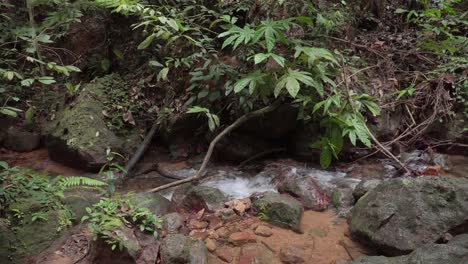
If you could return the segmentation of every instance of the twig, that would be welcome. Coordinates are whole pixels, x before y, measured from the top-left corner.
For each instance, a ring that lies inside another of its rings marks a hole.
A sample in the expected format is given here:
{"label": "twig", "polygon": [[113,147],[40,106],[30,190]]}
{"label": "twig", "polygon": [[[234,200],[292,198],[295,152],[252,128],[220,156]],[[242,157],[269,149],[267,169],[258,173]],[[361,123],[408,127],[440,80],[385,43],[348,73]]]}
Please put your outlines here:
{"label": "twig", "polygon": [[266,107],[246,114],[237,119],[234,123],[227,127],[211,141],[207,152],[205,156],[202,164],[196,175],[192,177],[185,179],[173,182],[147,191],[148,192],[156,192],[173,187],[186,183],[198,180],[203,177],[206,168],[208,163],[209,162],[214,150],[214,148],[219,141],[225,136],[235,129],[243,123],[249,120],[254,117],[259,116],[272,111],[279,106],[279,100],[274,103]]}
{"label": "twig", "polygon": [[140,145],[135,153],[125,167],[125,171],[122,177],[125,178],[131,175],[130,173],[133,168],[140,159],[146,150],[155,134],[156,131],[159,125],[155,122],[148,133],[143,141]]}
{"label": "twig", "polygon": [[[409,174],[413,174],[411,170],[410,170],[395,156],[388,149],[383,146],[380,142],[373,134],[370,130],[365,122],[362,122],[364,127],[371,138],[378,147],[381,152],[390,158],[391,158],[397,163]],[[345,86],[347,93],[347,98],[351,107],[352,111],[357,115],[357,111],[354,107],[351,97],[350,90],[347,82],[348,78],[346,74],[346,71],[343,64],[342,66],[342,72]]]}

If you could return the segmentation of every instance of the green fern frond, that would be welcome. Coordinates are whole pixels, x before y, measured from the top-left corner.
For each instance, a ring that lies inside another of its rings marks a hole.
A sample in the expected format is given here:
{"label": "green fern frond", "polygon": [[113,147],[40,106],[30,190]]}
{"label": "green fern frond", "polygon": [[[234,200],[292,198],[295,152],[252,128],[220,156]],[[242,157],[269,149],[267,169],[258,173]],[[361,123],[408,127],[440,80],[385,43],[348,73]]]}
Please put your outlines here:
{"label": "green fern frond", "polygon": [[65,177],[59,176],[59,178],[55,181],[57,185],[62,187],[64,188],[85,187],[100,187],[108,185],[105,182],[98,180],[86,177],[79,176]]}

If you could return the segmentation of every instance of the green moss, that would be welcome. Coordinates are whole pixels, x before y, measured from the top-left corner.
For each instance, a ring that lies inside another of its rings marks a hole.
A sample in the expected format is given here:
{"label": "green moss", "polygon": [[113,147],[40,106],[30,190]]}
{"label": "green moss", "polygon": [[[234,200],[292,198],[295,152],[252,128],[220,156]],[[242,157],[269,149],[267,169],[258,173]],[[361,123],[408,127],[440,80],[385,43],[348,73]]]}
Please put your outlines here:
{"label": "green moss", "polygon": [[332,203],[334,207],[338,209],[340,207],[341,201],[341,194],[340,192],[335,190],[332,195]]}

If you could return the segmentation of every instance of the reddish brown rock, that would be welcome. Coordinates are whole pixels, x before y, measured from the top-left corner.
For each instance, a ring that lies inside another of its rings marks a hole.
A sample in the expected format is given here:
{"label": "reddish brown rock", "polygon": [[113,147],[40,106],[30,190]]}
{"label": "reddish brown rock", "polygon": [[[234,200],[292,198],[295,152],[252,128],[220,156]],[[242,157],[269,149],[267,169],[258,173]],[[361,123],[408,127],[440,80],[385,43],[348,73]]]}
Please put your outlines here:
{"label": "reddish brown rock", "polygon": [[271,228],[268,227],[264,225],[259,225],[255,230],[255,234],[261,236],[265,237],[269,237],[273,234]]}
{"label": "reddish brown rock", "polygon": [[288,264],[292,264],[305,263],[304,257],[305,253],[304,247],[295,245],[291,245],[286,248],[281,249],[280,252],[280,257],[283,263]]}
{"label": "reddish brown rock", "polygon": [[245,199],[241,199],[230,201],[225,203],[226,206],[233,209],[236,213],[242,216],[245,212],[246,210],[250,209],[252,204],[250,198],[243,198]]}
{"label": "reddish brown rock", "polygon": [[205,241],[206,248],[211,252],[215,251],[217,247],[217,244],[215,240],[209,238],[208,237]]}
{"label": "reddish brown rock", "polygon": [[235,232],[237,233],[232,233],[229,237],[229,242],[235,245],[241,245],[249,243],[255,243],[256,241],[256,237],[254,234],[246,232]]}
{"label": "reddish brown rock", "polygon": [[236,249],[227,247],[221,247],[223,248],[218,248],[215,253],[217,257],[224,261],[230,263],[233,261],[236,256]]}
{"label": "reddish brown rock", "polygon": [[193,230],[194,229],[203,229],[207,227],[208,226],[208,222],[204,221],[200,221],[195,219],[191,219],[189,222],[188,227]]}

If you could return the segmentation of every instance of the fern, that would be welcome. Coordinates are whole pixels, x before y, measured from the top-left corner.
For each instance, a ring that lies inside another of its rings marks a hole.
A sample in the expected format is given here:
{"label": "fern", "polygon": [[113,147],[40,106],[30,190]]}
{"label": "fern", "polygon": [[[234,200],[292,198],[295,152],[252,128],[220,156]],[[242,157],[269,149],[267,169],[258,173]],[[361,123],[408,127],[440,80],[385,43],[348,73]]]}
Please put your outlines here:
{"label": "fern", "polygon": [[86,177],[78,176],[66,177],[60,176],[59,175],[54,182],[58,186],[63,188],[68,189],[76,187],[100,187],[107,186],[107,183],[106,183],[102,181]]}

